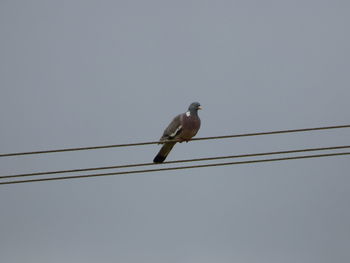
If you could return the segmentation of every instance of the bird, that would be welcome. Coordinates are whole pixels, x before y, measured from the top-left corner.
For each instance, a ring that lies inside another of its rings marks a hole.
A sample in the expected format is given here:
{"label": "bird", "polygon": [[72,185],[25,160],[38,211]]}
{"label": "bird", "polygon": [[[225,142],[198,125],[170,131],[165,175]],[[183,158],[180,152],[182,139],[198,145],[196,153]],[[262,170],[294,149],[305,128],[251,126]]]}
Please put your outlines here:
{"label": "bird", "polygon": [[[160,139],[160,143],[164,142],[163,145],[158,153],[155,157],[153,161],[155,163],[162,163],[166,158],[178,140],[181,144],[181,142],[186,141],[187,142],[196,135],[201,125],[201,121],[198,115],[198,110],[202,109],[201,105],[197,102],[192,102],[186,112],[178,115],[174,118],[164,131]],[[169,140],[174,140],[176,141],[165,142]]]}

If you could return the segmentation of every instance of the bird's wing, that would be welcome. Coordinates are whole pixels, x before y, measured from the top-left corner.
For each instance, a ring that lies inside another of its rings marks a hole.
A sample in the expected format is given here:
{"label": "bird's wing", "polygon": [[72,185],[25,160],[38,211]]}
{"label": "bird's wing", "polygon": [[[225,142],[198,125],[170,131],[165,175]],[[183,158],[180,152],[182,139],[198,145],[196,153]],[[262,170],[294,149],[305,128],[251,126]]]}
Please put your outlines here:
{"label": "bird's wing", "polygon": [[180,114],[175,117],[165,130],[160,140],[162,141],[166,140],[170,140],[176,138],[176,136],[180,134],[183,126],[182,125],[182,114]]}
{"label": "bird's wing", "polygon": [[[167,127],[164,131],[162,136],[159,141],[165,141],[175,139],[181,133],[182,129],[182,118],[183,120],[182,114],[180,114],[175,117]],[[155,163],[162,163],[170,152],[176,143],[177,142],[166,142],[161,148],[157,155],[156,156],[153,161]]]}

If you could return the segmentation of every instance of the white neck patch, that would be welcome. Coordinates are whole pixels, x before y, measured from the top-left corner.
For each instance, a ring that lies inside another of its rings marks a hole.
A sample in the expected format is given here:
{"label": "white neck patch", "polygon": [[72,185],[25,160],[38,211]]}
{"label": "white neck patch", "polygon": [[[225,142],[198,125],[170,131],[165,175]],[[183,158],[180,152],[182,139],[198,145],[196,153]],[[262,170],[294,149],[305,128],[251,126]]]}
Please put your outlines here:
{"label": "white neck patch", "polygon": [[191,116],[190,115],[190,111],[187,111],[186,114],[187,117]]}

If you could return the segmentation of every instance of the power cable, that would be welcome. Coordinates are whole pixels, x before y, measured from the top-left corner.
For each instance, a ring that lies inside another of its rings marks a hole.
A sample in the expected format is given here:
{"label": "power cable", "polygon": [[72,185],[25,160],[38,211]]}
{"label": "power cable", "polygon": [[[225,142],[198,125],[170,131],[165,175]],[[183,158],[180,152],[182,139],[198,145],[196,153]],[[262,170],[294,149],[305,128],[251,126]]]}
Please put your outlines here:
{"label": "power cable", "polygon": [[[295,153],[315,151],[319,151],[336,150],[350,148],[350,144],[349,146],[336,146],[317,148],[308,148],[282,151],[266,152],[247,154],[234,155],[213,157],[198,158],[181,160],[168,161],[161,164],[167,164],[184,163],[191,162],[208,161],[224,159],[228,159],[250,157],[286,154]],[[87,168],[64,170],[50,171],[40,172],[26,173],[0,176],[0,179],[18,178],[21,177],[36,176],[56,174],[69,173],[80,172],[101,170],[110,169],[116,169],[138,167],[143,166],[160,165],[153,163],[138,163],[136,164],[131,164],[112,166],[97,167],[91,168]]]}
{"label": "power cable", "polygon": [[142,173],[157,172],[161,171],[178,170],[209,167],[225,166],[232,165],[247,164],[268,162],[272,162],[290,160],[327,157],[335,156],[350,155],[350,152],[343,152],[341,153],[318,154],[316,155],[306,155],[290,157],[275,158],[269,159],[264,159],[252,160],[236,162],[230,162],[210,164],[196,165],[165,168],[153,169],[137,170],[118,172],[96,174],[80,175],[74,176],[56,177],[35,179],[14,181],[0,182],[0,185],[11,184],[28,183],[44,181],[50,181],[63,180],[83,178],[95,177],[117,175],[124,175]]}
{"label": "power cable", "polygon": [[[83,147],[71,148],[67,148],[50,150],[32,151],[28,152],[24,152],[8,153],[0,154],[0,157],[5,157],[26,155],[41,154],[53,153],[74,151],[91,150],[111,148],[137,146],[155,144],[164,143],[166,142],[153,141],[148,142],[133,143],[121,144],[109,145],[97,146]],[[282,130],[274,131],[262,132],[250,133],[238,134],[219,136],[196,138],[191,139],[191,141],[207,140],[220,139],[232,138],[254,136],[267,135],[288,133],[305,132],[309,131],[324,130],[344,128],[350,128],[350,125],[339,125],[337,126],[329,126],[309,128],[297,129]],[[176,139],[172,141],[177,141]]]}

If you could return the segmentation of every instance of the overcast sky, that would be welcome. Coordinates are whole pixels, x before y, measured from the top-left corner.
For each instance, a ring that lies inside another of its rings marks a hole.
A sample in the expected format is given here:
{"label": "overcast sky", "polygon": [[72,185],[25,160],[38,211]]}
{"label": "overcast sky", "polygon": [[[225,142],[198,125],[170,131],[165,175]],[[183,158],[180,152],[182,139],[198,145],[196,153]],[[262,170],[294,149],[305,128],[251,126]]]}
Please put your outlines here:
{"label": "overcast sky", "polygon": [[[287,129],[349,124],[350,71],[350,2],[339,0],[260,1],[196,0],[125,0],[107,1],[0,0],[0,153],[125,143],[157,140],[173,117],[185,111],[191,102],[199,101],[204,109],[199,113],[203,123],[197,137]],[[154,263],[233,262],[256,263],[307,263],[350,262],[350,161],[348,156],[152,173],[127,176],[116,176],[0,186],[0,258],[3,263],[47,263],[137,262]],[[341,145],[349,145],[349,129],[230,139],[215,141],[199,141],[176,145],[167,160]],[[148,146],[4,158],[0,159],[0,175],[30,172],[150,162],[160,148],[157,144]]]}

